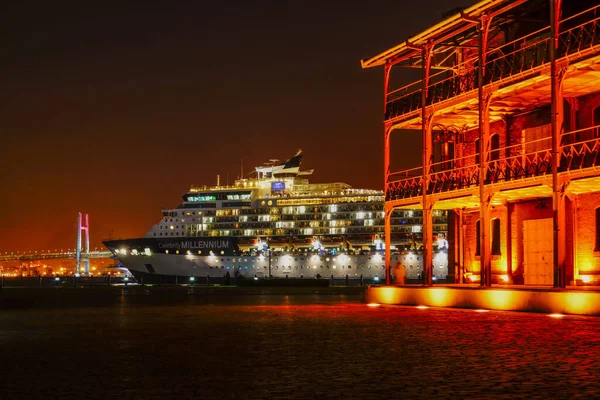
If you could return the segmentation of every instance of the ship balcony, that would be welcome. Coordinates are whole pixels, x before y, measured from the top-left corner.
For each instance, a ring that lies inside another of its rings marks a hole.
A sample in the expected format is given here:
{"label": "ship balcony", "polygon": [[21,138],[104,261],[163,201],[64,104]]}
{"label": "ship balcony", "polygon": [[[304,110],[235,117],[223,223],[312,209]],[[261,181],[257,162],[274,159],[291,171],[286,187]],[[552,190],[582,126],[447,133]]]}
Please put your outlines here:
{"label": "ship balcony", "polygon": [[[495,202],[513,201],[526,198],[552,196],[552,139],[548,137],[488,151],[488,161],[484,162],[485,185],[494,195]],[[563,134],[559,151],[558,175],[561,182],[568,183],[569,192],[575,194],[590,192],[600,188],[600,125]],[[432,164],[426,182],[427,195],[436,203],[434,208],[445,209],[475,207],[479,205],[479,187],[480,167],[476,155],[476,154]],[[386,186],[386,201],[399,208],[420,208],[424,185],[421,167],[389,174]]]}
{"label": "ship balcony", "polygon": [[[550,48],[551,43],[550,26],[488,51],[484,71],[484,86],[499,90],[505,95],[513,91],[522,93],[526,87],[526,82],[531,80],[532,85],[539,85],[539,77],[550,79],[549,66],[551,61]],[[478,94],[478,63],[477,56],[452,67],[452,77],[447,70],[430,76],[426,99],[426,106],[434,106],[433,111],[462,108],[473,108]],[[561,21],[558,44],[557,61],[562,65],[574,65],[585,61],[598,55],[598,45],[600,45],[600,5]],[[423,90],[422,79],[387,93],[385,108],[385,119],[402,128],[419,129]]]}

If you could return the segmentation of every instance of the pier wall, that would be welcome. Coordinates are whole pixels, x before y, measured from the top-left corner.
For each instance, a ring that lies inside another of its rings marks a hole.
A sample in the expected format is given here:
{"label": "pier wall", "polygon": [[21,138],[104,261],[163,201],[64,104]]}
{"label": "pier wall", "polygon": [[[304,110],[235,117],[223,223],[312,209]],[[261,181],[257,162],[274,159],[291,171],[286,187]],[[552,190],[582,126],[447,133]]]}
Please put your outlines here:
{"label": "pier wall", "polygon": [[556,290],[541,288],[484,288],[449,286],[439,287],[402,287],[384,286],[376,287],[372,286],[368,288],[366,296],[369,303],[418,306],[442,307],[532,312],[565,314],[596,315],[600,316],[600,291],[586,290]]}

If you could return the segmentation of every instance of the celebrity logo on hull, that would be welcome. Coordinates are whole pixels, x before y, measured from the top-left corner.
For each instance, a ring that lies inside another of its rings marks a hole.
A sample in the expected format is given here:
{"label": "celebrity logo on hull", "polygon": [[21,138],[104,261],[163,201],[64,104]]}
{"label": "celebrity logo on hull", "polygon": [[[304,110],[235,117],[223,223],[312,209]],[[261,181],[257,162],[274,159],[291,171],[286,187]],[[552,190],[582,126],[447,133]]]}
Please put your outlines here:
{"label": "celebrity logo on hull", "polygon": [[200,240],[198,241],[191,241],[169,242],[159,242],[158,247],[162,249],[224,249],[228,249],[231,247],[231,243],[226,240]]}

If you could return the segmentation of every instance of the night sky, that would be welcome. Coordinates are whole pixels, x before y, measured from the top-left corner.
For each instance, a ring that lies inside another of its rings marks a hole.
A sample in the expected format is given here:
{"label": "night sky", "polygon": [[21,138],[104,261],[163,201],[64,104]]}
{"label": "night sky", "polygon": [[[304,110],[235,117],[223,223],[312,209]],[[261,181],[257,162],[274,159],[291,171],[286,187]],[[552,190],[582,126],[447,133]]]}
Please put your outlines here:
{"label": "night sky", "polygon": [[[243,158],[244,175],[269,158],[285,159],[302,147],[305,155],[302,168],[315,170],[312,182],[345,182],[357,187],[382,189],[383,142],[382,127],[383,68],[361,70],[360,59],[371,57],[440,21],[443,13],[455,7],[473,5],[473,0],[312,1],[183,1],[127,2],[15,2],[0,9],[1,76],[0,113],[0,177],[3,185],[0,198],[0,252],[74,248],[77,211],[90,213],[92,248],[106,238],[140,236],[161,217],[161,207],[175,207],[191,184],[215,184],[218,173],[222,183],[232,183],[240,173]],[[406,133],[393,141],[397,169],[419,166],[420,136]],[[409,70],[407,79],[419,77]]]}

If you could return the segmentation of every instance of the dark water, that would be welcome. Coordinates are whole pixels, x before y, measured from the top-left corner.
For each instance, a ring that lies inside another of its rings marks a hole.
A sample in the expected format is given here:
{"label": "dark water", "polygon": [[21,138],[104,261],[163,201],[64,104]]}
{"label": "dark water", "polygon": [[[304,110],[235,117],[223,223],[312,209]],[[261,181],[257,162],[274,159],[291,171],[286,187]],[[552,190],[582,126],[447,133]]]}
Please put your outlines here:
{"label": "dark water", "polygon": [[0,311],[1,399],[55,398],[82,399],[129,398],[133,399],[264,398],[273,399],[320,398],[598,398],[600,394],[600,318],[584,317],[551,318],[545,315],[501,312],[478,313],[467,310],[433,309],[422,310],[411,307],[369,307],[361,303],[361,295],[356,293],[336,294],[329,293],[281,295],[270,292],[189,293],[185,290],[111,290],[92,295],[88,288],[70,293],[57,303],[56,293],[47,292],[38,296],[48,298],[45,305],[31,303],[26,307],[6,307],[6,299],[19,297],[18,293],[3,293],[4,309]]}

